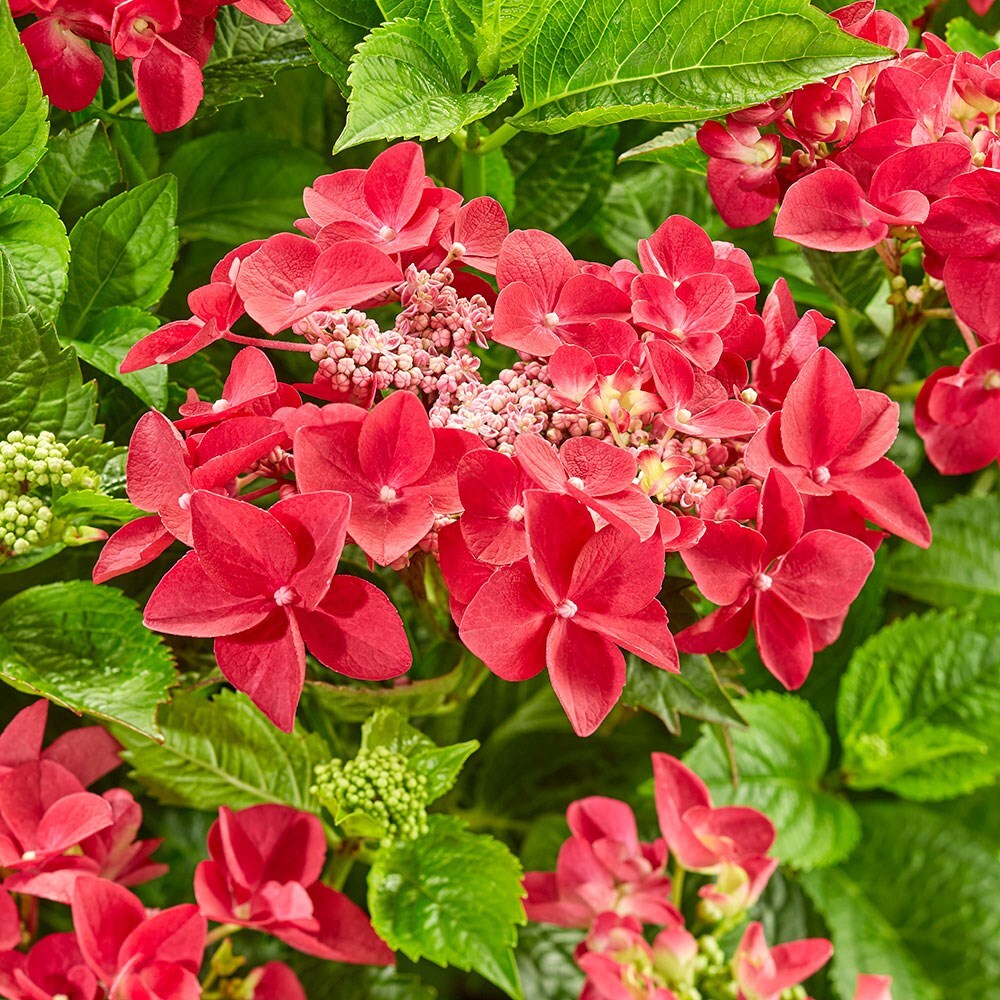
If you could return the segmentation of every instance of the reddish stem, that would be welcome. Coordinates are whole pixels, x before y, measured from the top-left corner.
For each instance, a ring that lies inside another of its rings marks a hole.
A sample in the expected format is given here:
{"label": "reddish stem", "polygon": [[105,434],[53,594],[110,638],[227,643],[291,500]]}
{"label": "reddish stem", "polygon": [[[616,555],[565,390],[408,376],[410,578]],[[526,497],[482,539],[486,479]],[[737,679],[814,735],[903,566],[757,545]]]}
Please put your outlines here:
{"label": "reddish stem", "polygon": [[276,349],[304,353],[309,352],[312,348],[311,344],[301,343],[291,343],[287,342],[248,337],[228,332],[224,336],[225,340],[235,343],[265,349]]}

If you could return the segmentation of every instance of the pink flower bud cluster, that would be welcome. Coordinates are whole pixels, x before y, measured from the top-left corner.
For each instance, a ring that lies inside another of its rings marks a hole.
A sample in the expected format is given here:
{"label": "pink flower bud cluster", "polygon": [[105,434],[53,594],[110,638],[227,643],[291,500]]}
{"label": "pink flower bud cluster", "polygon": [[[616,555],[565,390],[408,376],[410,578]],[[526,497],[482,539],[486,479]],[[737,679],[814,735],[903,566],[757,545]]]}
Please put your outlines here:
{"label": "pink flower bud cluster", "polygon": [[215,37],[215,23],[219,8],[231,4],[248,17],[269,25],[283,24],[292,14],[284,0],[73,0],[12,0],[11,7],[14,16],[33,15],[33,19],[21,32],[21,39],[40,78],[44,93],[58,109],[73,112],[86,108],[95,98],[104,78],[105,62],[88,43],[108,45],[115,59],[131,59],[138,101],[151,128],[158,133],[179,128],[193,118],[203,97],[202,69],[209,57]]}
{"label": "pink flower bud cluster", "polygon": [[[812,248],[841,253],[877,247],[891,265],[894,296],[917,317],[931,295],[944,287],[970,354],[965,364],[933,373],[918,400],[917,426],[933,464],[945,474],[967,474],[1000,458],[1000,428],[995,417],[1000,395],[995,360],[988,348],[1000,341],[1000,239],[994,217],[1000,194],[1000,49],[981,57],[953,50],[941,38],[925,33],[921,50],[907,48],[908,28],[892,14],[862,0],[833,13],[847,32],[899,51],[899,57],[856,68],[763,105],[728,115],[725,125],[710,121],[699,130],[698,141],[709,157],[708,184],[717,208],[731,226],[751,225],[766,219],[781,201],[774,233]],[[923,247],[924,283],[908,286],[897,261],[916,245]]]}
{"label": "pink flower bud cluster", "polygon": [[[715,807],[703,781],[676,758],[660,753],[652,755],[656,809],[660,836],[652,842],[640,842],[635,815],[624,801],[594,796],[571,803],[566,815],[571,835],[560,848],[555,872],[528,872],[524,879],[527,917],[532,921],[579,929],[583,934],[574,956],[586,977],[580,1000],[692,1000],[699,997],[730,996],[766,1000],[800,994],[794,989],[828,963],[834,951],[826,939],[804,939],[769,948],[760,922],[749,922],[730,956],[719,943],[742,924],[778,866],[768,855],[775,838],[775,827],[765,815],[748,807]],[[859,975],[854,1000],[891,1000],[889,976]],[[674,891],[673,878],[686,875],[699,880],[697,913],[682,913],[682,896]]]}

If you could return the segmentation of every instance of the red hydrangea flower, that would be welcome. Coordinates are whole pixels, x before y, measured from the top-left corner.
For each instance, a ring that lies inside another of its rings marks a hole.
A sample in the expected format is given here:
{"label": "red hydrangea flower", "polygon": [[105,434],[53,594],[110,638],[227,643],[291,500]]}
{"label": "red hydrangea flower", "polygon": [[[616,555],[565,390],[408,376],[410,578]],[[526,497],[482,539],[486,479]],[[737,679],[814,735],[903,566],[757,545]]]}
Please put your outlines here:
{"label": "red hydrangea flower", "polygon": [[785,991],[801,983],[825,965],[833,955],[833,945],[825,939],[807,939],[779,945],[769,949],[765,939],[762,924],[753,921],[747,928],[738,946],[733,964],[740,1000],[779,1000]]}
{"label": "red hydrangea flower", "polygon": [[427,414],[415,395],[398,391],[385,398],[369,412],[344,404],[332,414],[338,422],[300,428],[294,440],[296,478],[301,491],[334,490],[351,495],[349,535],[375,563],[387,566],[403,556],[430,531],[437,515],[457,513],[461,509],[456,470],[464,453],[483,446],[481,440],[460,430],[431,428]]}
{"label": "red hydrangea flower", "polygon": [[859,974],[857,978],[854,1000],[892,1000],[890,989],[892,977],[888,976]]}
{"label": "red hydrangea flower", "polygon": [[707,122],[697,133],[698,144],[709,157],[706,180],[712,197],[727,225],[737,227],[756,225],[768,217],[777,205],[779,192],[776,174],[781,157],[781,142],[777,135],[763,135],[753,124],[746,124],[730,118],[725,127],[717,122]]}
{"label": "red hydrangea flower", "polygon": [[461,620],[460,638],[494,673],[507,680],[525,680],[547,668],[552,685],[577,735],[590,735],[599,725],[620,697],[625,681],[625,661],[619,646],[666,670],[679,671],[673,639],[668,630],[666,612],[656,599],[663,577],[663,545],[656,534],[644,542],[609,525],[598,532],[588,509],[568,496],[529,490],[525,495],[528,560],[498,569],[473,597]]}
{"label": "red hydrangea flower", "polygon": [[669,850],[683,868],[693,871],[716,872],[731,864],[741,866],[763,860],[775,840],[775,827],[765,815],[749,807],[735,806],[713,807],[710,794],[703,781],[677,759],[664,753],[653,753],[652,757],[656,808],[659,825]]}
{"label": "red hydrangea flower", "polygon": [[281,962],[270,962],[253,970],[243,981],[252,985],[252,1000],[307,1000],[306,994],[298,978],[290,967]]}
{"label": "red hydrangea flower", "polygon": [[17,904],[5,888],[0,885],[0,953],[17,948],[20,944],[22,936],[21,931],[19,910]]}
{"label": "red hydrangea flower", "polygon": [[146,1000],[199,1000],[202,988],[197,975],[202,962],[207,928],[206,921],[193,904],[178,905],[149,916],[137,897],[122,887],[105,880],[82,878],[76,882],[72,905],[72,914],[78,942],[85,961],[111,995]]}
{"label": "red hydrangea flower", "polygon": [[376,935],[366,915],[345,896],[320,882],[327,846],[319,818],[282,805],[259,805],[235,812],[223,806],[207,837],[210,860],[200,863],[195,874],[195,894],[202,914],[210,920],[254,928],[269,933],[302,952],[332,961],[381,965],[392,964],[392,952]]}
{"label": "red hydrangea flower", "polygon": [[662,840],[642,844],[638,838],[635,816],[627,804],[610,798],[590,797],[572,803],[566,814],[571,833],[560,849],[555,872],[527,872],[523,880],[527,895],[525,910],[529,920],[569,927],[589,928],[601,913],[613,912],[621,916],[632,916],[645,923],[662,924],[681,922],[680,914],[670,900],[671,882],[665,872],[667,847]]}
{"label": "red hydrangea flower", "polygon": [[761,492],[755,531],[730,520],[706,523],[704,534],[697,546],[682,551],[682,557],[704,596],[721,607],[679,634],[680,648],[688,652],[709,652],[734,648],[744,640],[752,622],[762,661],[789,690],[798,688],[810,673],[814,651],[828,645],[837,636],[843,615],[860,590],[874,565],[872,550],[863,542],[838,532],[821,529],[804,533],[804,508],[789,480],[777,469],[770,470]]}
{"label": "red hydrangea flower", "polygon": [[781,411],[773,414],[748,445],[745,456],[748,469],[761,477],[771,468],[780,469],[801,494],[820,497],[838,495],[862,515],[894,533],[925,548],[930,542],[930,529],[913,486],[899,467],[883,456],[898,434],[898,406],[881,393],[856,389],[842,363],[828,349],[820,348],[809,358],[789,390]]}
{"label": "red hydrangea flower", "polygon": [[95,1000],[101,994],[97,977],[87,965],[74,933],[50,934],[37,941],[27,954],[15,951],[0,954],[0,994],[8,1000]]}
{"label": "red hydrangea flower", "polygon": [[397,676],[410,668],[411,656],[402,623],[388,598],[373,585],[356,577],[334,576],[345,538],[351,499],[342,493],[318,492],[288,497],[267,510],[199,489],[191,497],[193,552],[189,552],[164,576],[148,600],[144,619],[148,627],[172,634],[215,638],[215,654],[223,674],[281,729],[291,731],[304,680],[306,647],[324,665],[352,677],[375,681]]}

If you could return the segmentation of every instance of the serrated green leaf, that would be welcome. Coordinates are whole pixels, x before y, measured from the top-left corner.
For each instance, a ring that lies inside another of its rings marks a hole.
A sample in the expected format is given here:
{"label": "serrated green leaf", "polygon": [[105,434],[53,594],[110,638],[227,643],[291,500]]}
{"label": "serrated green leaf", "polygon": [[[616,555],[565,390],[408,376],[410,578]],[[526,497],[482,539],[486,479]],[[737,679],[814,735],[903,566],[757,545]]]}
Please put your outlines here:
{"label": "serrated green leaf", "polygon": [[57,212],[40,200],[24,195],[12,195],[0,200],[0,246],[9,257],[30,305],[35,307],[46,321],[54,321],[67,286],[69,254],[69,242],[65,228]]}
{"label": "serrated green leaf", "polygon": [[98,120],[93,120],[75,129],[63,131],[49,139],[46,154],[26,182],[24,192],[39,198],[58,211],[66,225],[71,225],[84,214],[105,199],[121,180],[121,169],[111,144],[104,124]]}
{"label": "serrated green leaf", "polygon": [[622,704],[648,711],[660,718],[671,734],[681,733],[680,715],[718,724],[741,726],[746,725],[739,711],[721,685],[709,658],[701,655],[681,656],[681,674],[673,674],[650,665],[629,654],[626,686],[622,695]]}
{"label": "serrated green leaf", "polygon": [[125,759],[133,766],[132,776],[161,802],[193,808],[215,810],[221,803],[237,809],[260,803],[277,803],[317,813],[321,809],[311,790],[315,765],[328,761],[331,755],[326,743],[318,736],[297,728],[289,735],[279,730],[241,693],[224,690],[210,700],[203,692],[179,692],[157,718],[164,735],[162,744],[154,744],[126,733],[119,736],[126,748]]}
{"label": "serrated green leaf", "polygon": [[808,264],[816,284],[821,289],[841,308],[863,314],[865,309],[886,280],[884,264],[873,249],[852,253],[830,253],[802,247],[801,251]]}
{"label": "serrated green leaf", "polygon": [[832,865],[846,857],[857,843],[860,828],[856,812],[846,800],[821,788],[829,758],[829,739],[818,715],[807,702],[794,696],[765,692],[741,700],[739,706],[749,728],[730,732],[737,776],[736,788],[732,783],[728,753],[711,731],[706,731],[684,760],[708,784],[716,804],[743,804],[758,809],[771,819],[779,833],[772,853],[792,866],[807,869]]}
{"label": "serrated green leaf", "polygon": [[54,330],[31,311],[7,255],[0,249],[0,386],[0,438],[13,430],[50,431],[63,441],[90,435],[100,436],[100,429],[94,424],[96,397],[93,383],[83,384],[76,355],[71,348],[61,348]]}
{"label": "serrated green leaf", "polygon": [[934,509],[930,517],[934,540],[927,551],[911,546],[900,547],[891,556],[888,569],[888,588],[930,605],[943,608],[958,607],[986,618],[1000,616],[1000,495],[960,496]]}
{"label": "serrated green leaf", "polygon": [[9,6],[5,3],[0,10],[0,196],[12,190],[27,177],[44,153],[49,127],[47,118],[48,102],[43,96],[39,80],[26,51],[22,45]]}
{"label": "serrated green leaf", "polygon": [[627,2],[623,0],[554,0],[540,24],[540,29],[525,50],[518,75],[525,107],[511,121],[519,128],[549,133],[637,118],[666,122],[681,122],[713,117],[767,100],[862,63],[888,57],[889,51],[845,34],[835,22],[802,0],[748,0],[740,4],[720,4],[711,0],[676,0],[668,5]]}
{"label": "serrated green leaf", "polygon": [[382,14],[375,0],[290,0],[289,5],[305,29],[307,40],[321,68],[335,80],[342,91],[346,93],[349,66],[356,47],[372,29],[383,21]]}
{"label": "serrated green leaf", "polygon": [[78,337],[70,342],[83,360],[128,388],[143,402],[162,411],[166,410],[168,401],[168,372],[166,366],[156,365],[139,371],[122,374],[119,369],[126,354],[136,342],[158,328],[160,324],[155,316],[139,308],[126,306],[109,309],[90,319]]}
{"label": "serrated green leaf", "polygon": [[175,177],[163,175],[120,194],[87,213],[73,228],[70,235],[72,253],[69,274],[69,287],[60,317],[60,331],[71,339],[77,339],[92,315],[117,306],[151,307],[157,303],[169,285],[177,249],[177,230],[174,222],[177,206],[177,187]]}
{"label": "serrated green leaf", "polygon": [[846,782],[860,788],[883,787],[902,796],[919,800],[953,798],[990,782],[1000,769],[1000,624],[964,618],[956,613],[930,613],[897,621],[870,638],[855,653],[841,686],[838,702],[838,726],[845,749],[844,769]]}
{"label": "serrated green leaf", "polygon": [[619,156],[619,162],[636,161],[665,164],[703,176],[707,173],[708,158],[698,145],[696,138],[699,125],[689,123],[677,126],[644,143],[630,149]]}
{"label": "serrated green leaf", "polygon": [[296,973],[308,997],[314,1000],[437,1000],[438,992],[414,974],[401,973],[394,967],[376,968],[323,961],[313,961],[304,968],[296,968]]}
{"label": "serrated green leaf", "polygon": [[119,591],[80,580],[29,588],[0,604],[0,674],[6,682],[21,690],[39,694],[78,713],[84,712],[152,738],[160,737],[155,718],[157,706],[166,700],[168,689],[177,681],[173,662],[166,645],[143,625],[139,607]]}
{"label": "serrated green leaf", "polygon": [[610,187],[615,158],[614,151],[618,130],[612,127],[603,129],[582,129],[566,135],[547,137],[532,135],[518,136],[504,147],[514,178],[517,203],[512,218],[512,227],[542,229],[552,232],[564,241],[571,241],[590,225],[599,210]]}
{"label": "serrated green leaf", "polygon": [[263,24],[230,7],[219,7],[211,56],[203,71],[204,95],[198,115],[205,115],[217,108],[250,97],[262,97],[264,88],[272,85],[277,74],[283,70],[312,65],[316,60],[306,41],[303,28],[297,20],[292,20],[283,25]]}
{"label": "serrated green leaf", "polygon": [[52,504],[53,513],[58,517],[78,523],[88,523],[92,520],[104,522],[109,521],[120,524],[133,520],[146,514],[124,499],[110,496],[91,490],[74,490],[58,497]]}
{"label": "serrated green leaf", "polygon": [[182,144],[165,167],[177,177],[179,192],[178,226],[182,237],[188,240],[203,238],[234,245],[290,229],[295,218],[302,215],[302,191],[327,169],[327,162],[317,154],[262,135],[244,132],[217,132]]}
{"label": "serrated green leaf", "polygon": [[926,809],[897,801],[859,804],[864,833],[856,850],[841,867],[804,874],[801,882],[827,920],[835,948],[831,974],[842,999],[853,996],[855,974],[864,971],[892,975],[892,994],[910,1000],[949,1000],[960,997],[991,997],[1000,979],[1000,911],[995,904],[1000,895],[1000,862],[956,825]]}
{"label": "serrated green leaf", "polygon": [[982,57],[998,48],[997,39],[981,29],[975,26],[967,19],[963,17],[957,17],[949,20],[946,30],[946,41],[956,52],[967,51],[971,52],[978,57]]}
{"label": "serrated green leaf", "polygon": [[459,44],[438,28],[409,18],[401,18],[375,29],[364,39],[351,63],[349,81],[351,92],[346,125],[334,148],[335,152],[372,140],[416,137],[421,139],[444,138],[493,112],[511,96],[518,83],[511,74],[493,79],[478,90],[465,91],[462,80],[467,68],[465,56]]}
{"label": "serrated green leaf", "polygon": [[573,955],[575,948],[580,944],[580,930],[573,928],[563,928],[545,924],[531,923],[519,933],[517,960],[525,997],[549,1000],[577,1000],[584,983],[584,976]]}
{"label": "serrated green leaf", "polygon": [[397,843],[381,850],[368,875],[368,902],[374,928],[390,947],[415,960],[425,958],[440,965],[475,970],[515,998],[522,997],[513,949],[517,941],[516,926],[524,923],[520,864],[506,846],[490,837],[469,832],[457,818],[438,814],[430,817],[430,832],[417,839]]}
{"label": "serrated green leaf", "polygon": [[127,448],[110,442],[103,442],[91,437],[85,437],[68,442],[69,458],[75,466],[86,466],[99,475],[100,489],[103,494],[119,497],[125,497],[125,467]]}

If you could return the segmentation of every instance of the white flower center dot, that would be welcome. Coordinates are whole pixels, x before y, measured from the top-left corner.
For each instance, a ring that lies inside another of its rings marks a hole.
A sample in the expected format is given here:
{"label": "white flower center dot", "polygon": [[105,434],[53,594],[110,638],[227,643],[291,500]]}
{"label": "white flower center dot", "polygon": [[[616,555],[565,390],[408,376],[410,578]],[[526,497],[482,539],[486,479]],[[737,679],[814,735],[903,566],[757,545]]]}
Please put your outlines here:
{"label": "white flower center dot", "polygon": [[557,615],[562,618],[566,619],[570,619],[576,615],[578,608],[575,603],[568,599],[564,599],[555,609]]}
{"label": "white flower center dot", "polygon": [[381,502],[388,503],[393,502],[397,496],[397,491],[393,488],[385,484],[381,489],[379,495],[379,499]]}

